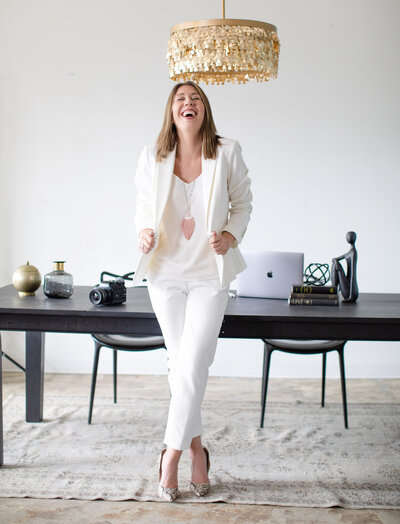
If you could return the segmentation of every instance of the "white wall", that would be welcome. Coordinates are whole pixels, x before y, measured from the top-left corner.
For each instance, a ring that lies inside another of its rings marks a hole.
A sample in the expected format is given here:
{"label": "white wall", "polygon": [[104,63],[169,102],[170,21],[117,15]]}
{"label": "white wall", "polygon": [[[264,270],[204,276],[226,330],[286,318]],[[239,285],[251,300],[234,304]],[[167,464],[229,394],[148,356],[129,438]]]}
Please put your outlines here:
{"label": "white wall", "polygon": [[[165,101],[171,88],[165,57],[170,26],[183,21],[220,17],[220,1],[189,2],[182,0],[143,2],[127,0],[0,0],[0,167],[1,179],[0,212],[1,234],[0,285],[9,285],[14,269],[28,260],[44,273],[51,271],[51,260],[65,259],[76,284],[95,285],[103,268],[119,273],[134,270],[138,260],[133,224],[134,204],[134,172],[142,144],[153,142],[160,128]],[[398,202],[400,191],[399,173],[399,21],[400,3],[396,0],[255,0],[248,2],[228,0],[226,17],[262,20],[276,24],[282,45],[278,80],[265,84],[206,86],[220,134],[239,139],[253,180],[254,211],[243,249],[304,250],[306,263],[329,260],[349,249],[344,236],[349,229],[358,232],[359,269],[358,278],[361,292],[400,292],[398,276],[400,212]],[[348,343],[346,367],[348,377],[400,377],[400,343]],[[91,372],[92,344],[89,336],[48,334],[46,348],[46,370],[50,372]],[[262,342],[220,340],[216,360],[211,371],[214,375],[261,376]],[[305,358],[275,354],[271,371],[272,376],[320,376],[320,357]],[[120,355],[120,372],[165,374],[165,355],[161,351],[145,355]],[[24,361],[23,334],[3,333],[4,349],[18,360]],[[104,350],[100,372],[111,371],[111,360]],[[329,358],[329,376],[338,376],[336,357]],[[5,361],[5,369],[14,369]]]}

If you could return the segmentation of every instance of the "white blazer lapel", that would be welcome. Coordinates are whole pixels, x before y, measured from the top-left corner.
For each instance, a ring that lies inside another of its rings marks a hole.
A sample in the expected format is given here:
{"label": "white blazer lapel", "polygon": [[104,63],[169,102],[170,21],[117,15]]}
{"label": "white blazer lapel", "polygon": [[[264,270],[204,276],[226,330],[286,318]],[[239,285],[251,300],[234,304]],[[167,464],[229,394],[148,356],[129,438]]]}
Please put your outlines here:
{"label": "white blazer lapel", "polygon": [[170,191],[173,174],[176,150],[175,148],[166,159],[156,165],[155,201],[155,210],[154,208],[155,223],[157,230],[160,223],[167,201]]}
{"label": "white blazer lapel", "polygon": [[211,214],[211,200],[214,184],[215,179],[216,159],[205,159],[203,156],[202,161],[203,192],[204,207],[206,219],[206,223],[207,233],[211,232],[212,217]]}
{"label": "white blazer lapel", "polygon": [[173,174],[176,150],[175,148],[162,163],[156,163],[156,168],[154,184],[155,197],[153,201],[154,208],[153,211],[155,230],[156,235],[155,242],[155,248],[147,254],[142,255],[133,279],[134,285],[139,285],[143,278],[144,278],[154,252],[158,244],[158,230],[170,191]]}

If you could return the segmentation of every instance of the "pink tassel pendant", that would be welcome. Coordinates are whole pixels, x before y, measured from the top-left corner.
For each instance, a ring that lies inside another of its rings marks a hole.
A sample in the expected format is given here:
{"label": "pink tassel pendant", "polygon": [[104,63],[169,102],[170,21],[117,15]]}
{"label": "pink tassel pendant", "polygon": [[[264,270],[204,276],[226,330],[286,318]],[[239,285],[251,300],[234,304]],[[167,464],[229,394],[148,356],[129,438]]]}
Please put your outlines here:
{"label": "pink tassel pendant", "polygon": [[183,219],[181,227],[184,235],[188,241],[191,237],[194,231],[195,227],[195,221],[193,217],[185,217]]}

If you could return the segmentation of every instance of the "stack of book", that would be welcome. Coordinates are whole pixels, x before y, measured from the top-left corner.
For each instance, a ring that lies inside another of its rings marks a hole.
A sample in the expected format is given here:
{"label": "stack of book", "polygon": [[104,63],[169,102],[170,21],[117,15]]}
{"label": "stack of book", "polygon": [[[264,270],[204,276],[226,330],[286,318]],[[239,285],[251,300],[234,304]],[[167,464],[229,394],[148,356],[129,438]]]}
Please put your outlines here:
{"label": "stack of book", "polygon": [[293,285],[288,301],[290,305],[311,305],[321,306],[319,305],[336,306],[339,304],[339,299],[336,286],[320,286],[298,285]]}

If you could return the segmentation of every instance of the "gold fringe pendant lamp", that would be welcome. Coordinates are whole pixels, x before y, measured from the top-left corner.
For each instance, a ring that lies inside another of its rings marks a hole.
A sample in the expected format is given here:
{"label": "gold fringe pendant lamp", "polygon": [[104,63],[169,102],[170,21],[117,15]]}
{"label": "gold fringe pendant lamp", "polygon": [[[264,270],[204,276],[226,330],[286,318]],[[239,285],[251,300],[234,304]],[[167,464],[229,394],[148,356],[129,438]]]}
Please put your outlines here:
{"label": "gold fringe pendant lamp", "polygon": [[197,83],[202,82],[209,84],[222,84],[226,82],[239,83],[245,83],[250,80],[267,81],[277,77],[280,45],[276,26],[268,23],[250,20],[230,19],[225,19],[225,0],[222,0],[222,19],[199,20],[176,25],[171,28],[167,56],[170,78],[175,81],[182,82],[190,80]]}

